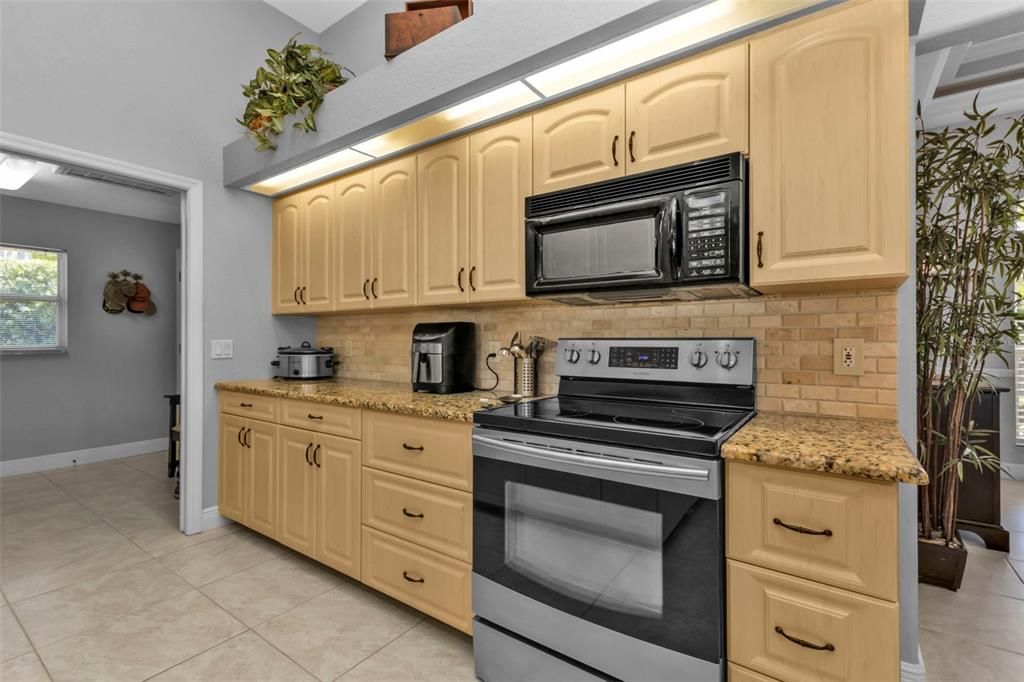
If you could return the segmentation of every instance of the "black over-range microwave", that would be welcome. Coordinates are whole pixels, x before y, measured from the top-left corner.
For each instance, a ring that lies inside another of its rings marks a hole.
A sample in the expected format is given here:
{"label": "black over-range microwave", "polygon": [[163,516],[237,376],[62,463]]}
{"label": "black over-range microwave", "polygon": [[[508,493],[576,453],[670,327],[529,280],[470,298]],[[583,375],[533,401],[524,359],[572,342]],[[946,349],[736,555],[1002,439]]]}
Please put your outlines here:
{"label": "black over-range microwave", "polygon": [[755,296],[759,293],[749,287],[747,239],[746,161],[740,152],[635,175],[530,197],[526,201],[526,294],[579,304],[658,300],[687,300]]}

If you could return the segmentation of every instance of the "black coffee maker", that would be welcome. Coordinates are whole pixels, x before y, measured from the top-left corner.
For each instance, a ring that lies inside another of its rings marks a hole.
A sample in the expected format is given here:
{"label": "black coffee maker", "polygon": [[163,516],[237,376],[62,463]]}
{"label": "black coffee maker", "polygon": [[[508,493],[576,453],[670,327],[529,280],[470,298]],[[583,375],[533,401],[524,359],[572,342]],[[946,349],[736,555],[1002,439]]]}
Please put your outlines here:
{"label": "black coffee maker", "polygon": [[472,391],[474,387],[476,363],[476,326],[470,322],[417,323],[413,331],[411,357],[411,378],[413,391],[445,394]]}

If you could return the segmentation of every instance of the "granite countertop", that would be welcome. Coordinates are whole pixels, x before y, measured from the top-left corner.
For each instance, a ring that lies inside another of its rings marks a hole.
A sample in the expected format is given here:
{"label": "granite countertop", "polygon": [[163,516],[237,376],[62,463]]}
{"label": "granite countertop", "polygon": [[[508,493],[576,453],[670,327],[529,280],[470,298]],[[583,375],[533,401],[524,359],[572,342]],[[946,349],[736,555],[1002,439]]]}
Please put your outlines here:
{"label": "granite countertop", "polygon": [[927,474],[902,437],[895,422],[875,420],[804,416],[760,413],[729,439],[721,448],[722,456],[727,460],[758,463],[790,468],[920,485],[928,483]]}
{"label": "granite countertop", "polygon": [[326,379],[314,381],[302,381],[279,379],[223,381],[215,383],[215,389],[312,401],[322,403],[464,422],[472,422],[475,411],[500,405],[493,391],[476,391],[446,395],[413,392],[408,384],[336,379]]}

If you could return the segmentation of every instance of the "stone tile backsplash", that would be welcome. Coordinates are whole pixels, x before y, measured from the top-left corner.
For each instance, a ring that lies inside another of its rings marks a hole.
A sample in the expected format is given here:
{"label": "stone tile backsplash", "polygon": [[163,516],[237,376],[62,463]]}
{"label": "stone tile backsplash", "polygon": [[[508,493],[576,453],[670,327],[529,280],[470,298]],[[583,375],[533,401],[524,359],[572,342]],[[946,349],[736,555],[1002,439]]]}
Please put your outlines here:
{"label": "stone tile backsplash", "polygon": [[[678,337],[753,336],[758,340],[758,409],[765,411],[895,420],[897,399],[897,341],[896,296],[894,291],[866,291],[827,295],[771,296],[741,300],[613,306],[571,307],[556,303],[536,302],[480,307],[440,308],[338,314],[317,319],[317,343],[336,347],[341,363],[340,376],[358,379],[409,382],[410,335],[416,322],[464,320],[477,323],[478,338],[477,386],[491,386],[494,377],[484,368],[485,355],[507,344],[517,330],[525,337],[536,335],[556,339],[560,337]],[[861,376],[833,375],[833,338],[865,338],[865,374]],[[554,373],[554,351],[549,351],[539,362],[539,385],[544,394],[557,392],[557,378]],[[498,392],[512,392],[512,359],[496,359],[491,362],[500,375]]]}

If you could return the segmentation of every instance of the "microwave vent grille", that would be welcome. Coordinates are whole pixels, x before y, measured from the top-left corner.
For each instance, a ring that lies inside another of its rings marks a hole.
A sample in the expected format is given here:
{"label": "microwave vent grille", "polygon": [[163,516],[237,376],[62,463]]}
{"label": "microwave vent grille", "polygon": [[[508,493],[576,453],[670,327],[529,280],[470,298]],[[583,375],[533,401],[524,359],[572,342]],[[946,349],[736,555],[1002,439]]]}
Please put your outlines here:
{"label": "microwave vent grille", "polygon": [[717,183],[734,179],[741,179],[742,154],[736,153],[641,174],[545,194],[528,197],[526,207],[526,217],[540,216],[570,210],[586,205],[601,205],[679,191],[711,183]]}

